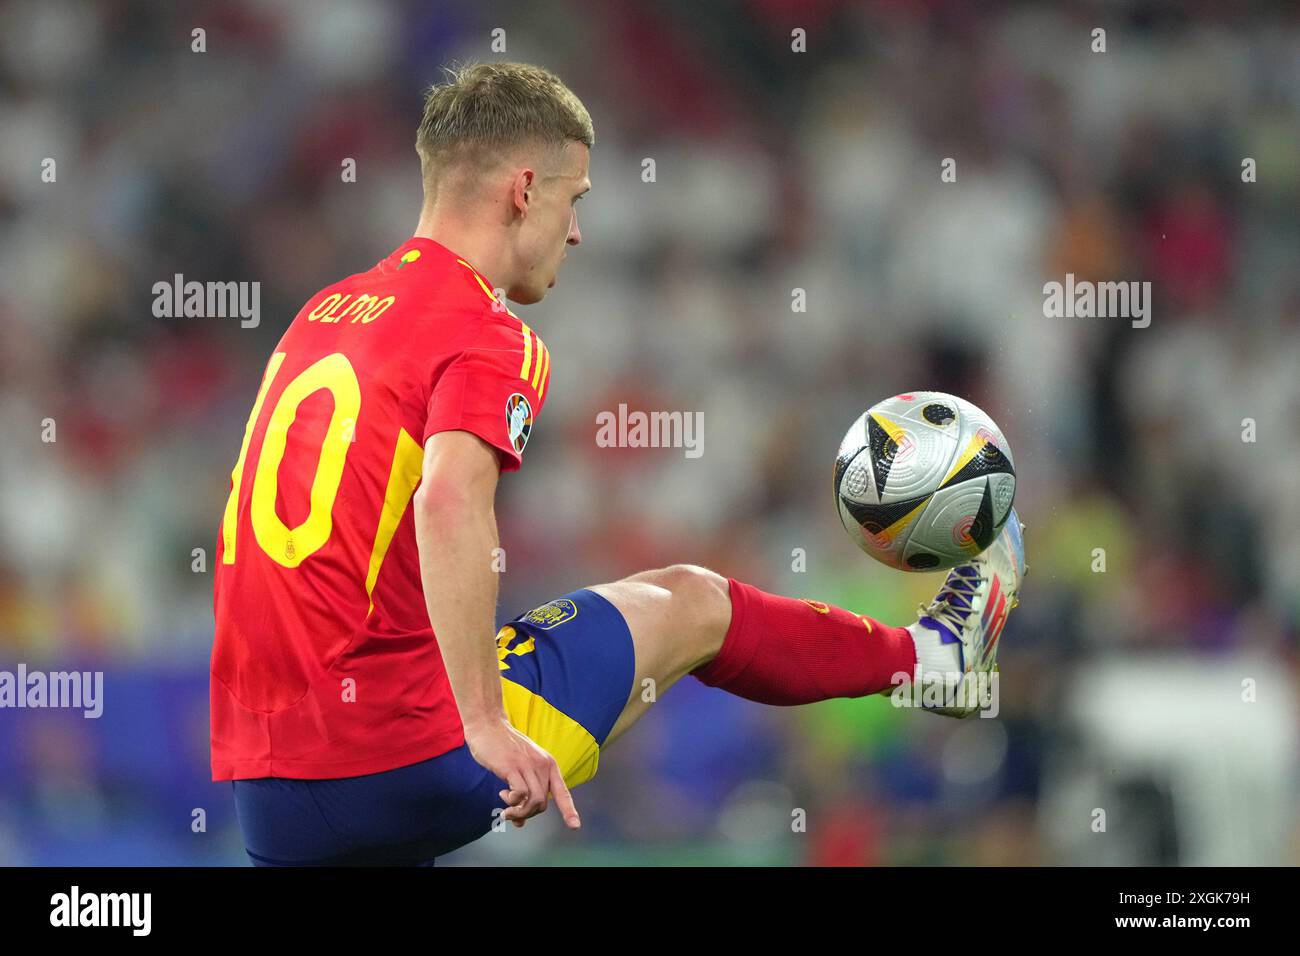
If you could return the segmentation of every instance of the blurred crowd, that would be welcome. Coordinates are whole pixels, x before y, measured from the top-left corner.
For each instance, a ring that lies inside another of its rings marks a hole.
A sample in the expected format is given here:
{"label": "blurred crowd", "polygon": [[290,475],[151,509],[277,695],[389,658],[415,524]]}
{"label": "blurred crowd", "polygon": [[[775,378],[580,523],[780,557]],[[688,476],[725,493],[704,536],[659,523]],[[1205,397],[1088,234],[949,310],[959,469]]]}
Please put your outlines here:
{"label": "blurred crowd", "polygon": [[[0,665],[104,670],[105,714],[0,710],[0,863],[244,863],[227,785],[212,784],[207,767],[207,662],[212,630],[210,561],[240,439],[266,357],[301,303],[323,284],[371,266],[412,234],[421,194],[413,142],[423,92],[450,60],[520,59],[553,68],[586,102],[596,126],[591,195],[578,207],[583,237],[546,301],[520,312],[553,352],[551,385],[522,470],[502,483],[502,620],[574,588],[672,562],[696,562],[774,590],[841,603],[904,624],[943,578],[894,572],[866,559],[838,525],[830,471],[842,431],[871,403],[902,390],[937,389],[966,396],[996,418],[1014,451],[1031,573],[1002,641],[1000,719],[957,722],[899,711],[880,698],[791,709],[759,707],[686,679],[604,756],[597,779],[574,793],[586,825],[574,836],[547,819],[458,851],[448,862],[1002,863],[1300,862],[1296,745],[1300,563],[1300,24],[1298,12],[1211,4],[730,1],[714,3],[236,0],[218,3],[20,1],[0,4]],[[1174,672],[1206,676],[1213,703],[1191,693],[1192,677],[1132,712],[1232,753],[1227,720],[1194,731],[1190,720],[1216,706],[1240,714],[1247,682],[1267,706],[1244,711],[1242,739],[1276,741],[1246,784],[1228,764],[1160,766],[1128,754],[1122,786],[1106,784],[1120,760],[1096,705],[1099,667],[1144,662],[1156,684]],[[704,412],[704,450],[599,448],[595,415],[618,408]],[[1077,279],[1152,282],[1152,322],[1045,316],[1043,283]],[[260,282],[262,320],[155,318],[152,286],[185,279]],[[1187,794],[1222,787],[1226,813],[1278,832],[1207,851]],[[1108,806],[1128,849],[1086,842],[1093,805]],[[1070,810],[1089,779],[1100,803]]]}

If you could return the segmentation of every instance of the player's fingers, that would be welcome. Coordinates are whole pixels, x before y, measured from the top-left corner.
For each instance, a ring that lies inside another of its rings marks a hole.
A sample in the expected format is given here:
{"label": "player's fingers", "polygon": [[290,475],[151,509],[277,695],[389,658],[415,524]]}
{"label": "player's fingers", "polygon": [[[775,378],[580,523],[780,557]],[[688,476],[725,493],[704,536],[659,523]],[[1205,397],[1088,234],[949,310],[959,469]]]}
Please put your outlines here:
{"label": "player's fingers", "polygon": [[537,812],[532,815],[536,817],[538,813],[546,813],[546,809],[550,804],[550,774],[544,762],[537,770]]}
{"label": "player's fingers", "polygon": [[510,805],[503,815],[518,825],[520,821],[538,813],[535,807],[539,790],[544,791],[543,783],[537,777],[533,767],[526,765],[509,776],[510,790],[507,801]]}
{"label": "player's fingers", "polygon": [[526,779],[527,768],[510,770],[505,778],[512,793],[527,792],[527,777]]}
{"label": "player's fingers", "polygon": [[529,809],[531,798],[529,792],[521,792],[511,795],[516,798],[514,804],[504,811],[503,815],[517,828],[522,828],[527,818],[532,815]]}
{"label": "player's fingers", "polygon": [[558,808],[567,826],[576,830],[582,825],[571,794],[561,772],[557,762],[552,758],[550,764],[551,768],[549,786]]}
{"label": "player's fingers", "polygon": [[519,793],[508,793],[506,797],[507,806],[502,813],[503,817],[508,820],[515,821],[526,815],[527,794],[521,792]]}
{"label": "player's fingers", "polygon": [[509,789],[504,798],[508,806],[502,815],[507,819],[514,820],[520,816],[526,807],[529,795],[535,789],[530,783],[526,775],[527,770],[521,771],[517,770],[508,774],[507,778]]}
{"label": "player's fingers", "polygon": [[524,817],[531,817],[544,812],[547,807],[547,794],[548,790],[546,777],[541,773],[537,767],[530,767],[529,774],[529,781],[530,789]]}

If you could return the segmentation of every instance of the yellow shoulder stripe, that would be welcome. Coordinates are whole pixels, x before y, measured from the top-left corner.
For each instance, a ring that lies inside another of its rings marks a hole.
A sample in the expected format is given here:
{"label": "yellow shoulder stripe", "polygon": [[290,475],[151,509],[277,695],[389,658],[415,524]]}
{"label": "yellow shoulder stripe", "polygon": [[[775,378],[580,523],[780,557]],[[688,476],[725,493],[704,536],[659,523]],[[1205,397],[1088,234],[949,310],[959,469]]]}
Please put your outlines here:
{"label": "yellow shoulder stripe", "polygon": [[532,342],[533,334],[529,326],[521,321],[521,327],[523,338],[523,359],[520,370],[519,377],[524,380],[528,379],[532,361]]}
{"label": "yellow shoulder stripe", "polygon": [[499,302],[498,298],[480,274],[467,262],[463,259],[458,258],[456,261],[470,271],[478,284],[490,301],[494,303]]}
{"label": "yellow shoulder stripe", "polygon": [[524,339],[524,352],[519,375],[521,379],[529,382],[540,399],[544,394],[549,377],[550,367],[550,351],[540,337],[535,334],[527,324],[520,321],[521,329]]}
{"label": "yellow shoulder stripe", "polygon": [[545,351],[545,364],[541,379],[540,386],[537,390],[539,401],[543,397],[549,380],[550,366],[550,352],[548,347]]}
{"label": "yellow shoulder stripe", "polygon": [[[544,390],[546,381],[549,376],[549,351],[527,324],[519,320],[523,337],[523,356],[518,377],[525,381],[530,381],[539,398]],[[469,271],[490,301],[504,305],[474,268],[463,259],[455,260]],[[512,318],[519,318],[506,306],[505,312]],[[534,348],[534,338],[537,344]]]}
{"label": "yellow shoulder stripe", "polygon": [[549,351],[541,339],[537,337],[537,343],[538,355],[534,372],[531,383],[534,391],[538,391],[545,366],[549,364]]}

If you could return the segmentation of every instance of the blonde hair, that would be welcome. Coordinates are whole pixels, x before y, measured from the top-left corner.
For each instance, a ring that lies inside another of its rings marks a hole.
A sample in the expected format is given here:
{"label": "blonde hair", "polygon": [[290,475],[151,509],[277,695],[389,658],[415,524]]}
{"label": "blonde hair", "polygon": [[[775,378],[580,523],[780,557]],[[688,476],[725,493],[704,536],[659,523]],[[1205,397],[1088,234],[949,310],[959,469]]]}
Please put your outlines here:
{"label": "blonde hair", "polygon": [[560,149],[572,140],[590,147],[594,144],[594,131],[590,114],[576,95],[555,75],[540,67],[522,63],[500,62],[488,64],[469,64],[448,69],[448,81],[432,86],[426,93],[423,116],[415,142],[427,186],[433,182],[441,169],[464,161],[487,166],[498,151],[531,141]]}

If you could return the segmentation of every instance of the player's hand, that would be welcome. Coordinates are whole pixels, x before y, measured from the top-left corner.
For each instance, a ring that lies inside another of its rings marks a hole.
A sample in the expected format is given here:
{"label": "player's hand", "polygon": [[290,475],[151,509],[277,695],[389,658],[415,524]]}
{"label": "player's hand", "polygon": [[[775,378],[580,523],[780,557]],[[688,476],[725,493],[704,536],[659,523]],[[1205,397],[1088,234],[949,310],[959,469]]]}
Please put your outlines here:
{"label": "player's hand", "polygon": [[548,795],[552,793],[567,826],[575,830],[582,824],[570,793],[555,759],[546,751],[503,719],[477,727],[465,726],[466,742],[471,754],[478,763],[508,783],[510,789],[499,791],[507,806],[501,816],[521,828],[527,819],[545,811],[548,805]]}

